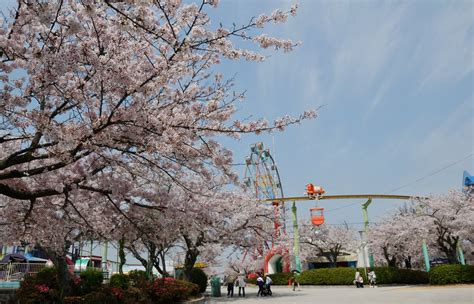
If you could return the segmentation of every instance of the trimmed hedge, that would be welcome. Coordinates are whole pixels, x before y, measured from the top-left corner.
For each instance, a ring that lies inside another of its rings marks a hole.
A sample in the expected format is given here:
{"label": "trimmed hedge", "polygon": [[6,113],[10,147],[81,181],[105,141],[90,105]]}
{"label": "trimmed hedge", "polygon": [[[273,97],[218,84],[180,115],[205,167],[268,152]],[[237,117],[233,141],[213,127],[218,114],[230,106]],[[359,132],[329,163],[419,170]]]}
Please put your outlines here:
{"label": "trimmed hedge", "polygon": [[[305,271],[299,276],[300,284],[309,285],[352,285],[355,277],[355,269],[351,268],[326,268],[322,269],[316,269]],[[428,273],[422,271],[405,269],[401,269],[390,267],[375,267],[374,270],[377,277],[376,280],[377,284],[427,284],[429,281]],[[364,278],[364,282],[367,283],[368,281],[362,268],[359,269]]]}
{"label": "trimmed hedge", "polygon": [[402,269],[391,267],[375,267],[374,269],[376,276],[376,280],[377,284],[429,284],[429,274],[426,272],[418,270]]}
{"label": "trimmed hedge", "polygon": [[352,285],[355,277],[355,269],[342,267],[340,268],[329,268],[315,269],[304,271],[300,274],[298,280],[301,285]]}
{"label": "trimmed hedge", "polygon": [[436,266],[431,269],[429,274],[429,278],[430,284],[437,285],[453,284],[466,283],[474,283],[474,265],[466,265],[452,264],[450,265],[442,265]]}
{"label": "trimmed hedge", "polygon": [[248,284],[252,284],[256,285],[256,282],[257,278],[247,278],[247,282]]}
{"label": "trimmed hedge", "polygon": [[199,292],[205,292],[205,291],[207,287],[207,282],[208,278],[204,271],[198,268],[193,268],[191,272],[191,277],[190,282],[198,285],[199,287]]}
{"label": "trimmed hedge", "polygon": [[275,285],[288,285],[288,282],[293,275],[292,273],[277,273],[269,275],[273,282],[272,284]]}
{"label": "trimmed hedge", "polygon": [[[276,274],[271,274],[269,275],[272,280],[272,285],[288,285],[289,279],[294,276],[293,275],[292,273],[274,273]],[[247,278],[247,283],[252,284],[256,284],[257,277],[253,278]]]}

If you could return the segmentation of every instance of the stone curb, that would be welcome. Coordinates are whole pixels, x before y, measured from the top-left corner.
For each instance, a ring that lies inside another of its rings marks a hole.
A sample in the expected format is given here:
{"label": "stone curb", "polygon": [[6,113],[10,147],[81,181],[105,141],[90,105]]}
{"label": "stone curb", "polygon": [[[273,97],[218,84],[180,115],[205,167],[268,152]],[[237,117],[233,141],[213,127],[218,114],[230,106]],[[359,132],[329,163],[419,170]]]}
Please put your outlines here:
{"label": "stone curb", "polygon": [[189,300],[181,303],[192,304],[190,303],[195,304],[201,304],[206,303],[206,298],[205,296],[201,296],[201,297],[196,299],[190,300]]}

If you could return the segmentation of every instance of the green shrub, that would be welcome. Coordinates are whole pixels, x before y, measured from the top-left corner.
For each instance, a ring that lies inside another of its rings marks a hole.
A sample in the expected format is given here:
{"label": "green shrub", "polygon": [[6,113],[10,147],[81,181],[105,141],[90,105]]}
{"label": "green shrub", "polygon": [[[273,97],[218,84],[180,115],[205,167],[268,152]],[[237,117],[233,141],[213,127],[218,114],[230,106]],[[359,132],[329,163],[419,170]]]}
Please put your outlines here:
{"label": "green shrub", "polygon": [[314,269],[302,272],[299,277],[299,283],[303,285],[352,285],[355,277],[355,269],[351,268],[340,268],[332,268]]}
{"label": "green shrub", "polygon": [[474,266],[472,265],[463,265],[461,273],[461,279],[463,283],[474,283]]}
{"label": "green shrub", "polygon": [[[350,268],[344,268],[332,268],[316,269],[305,271],[300,275],[300,284],[309,285],[350,285],[354,282],[356,269]],[[422,271],[405,269],[400,269],[392,267],[375,267],[373,269],[376,275],[376,280],[377,284],[426,284],[429,282],[428,273]],[[360,271],[365,283],[369,283],[365,274],[364,269],[359,268]]]}
{"label": "green shrub", "polygon": [[127,290],[126,288],[123,298],[121,299],[124,304],[149,304],[153,303],[149,297],[149,294],[146,289],[142,289],[135,287],[129,287]]}
{"label": "green shrub", "polygon": [[148,279],[146,273],[146,271],[140,270],[133,270],[128,272],[128,276],[130,280],[130,283],[132,286],[139,287],[146,285],[148,283]]}
{"label": "green shrub", "polygon": [[[288,283],[291,277],[293,277],[293,274],[291,273],[277,273],[269,275],[273,282],[272,284],[275,285],[288,285]],[[255,280],[256,282],[256,279]]]}
{"label": "green shrub", "polygon": [[103,276],[102,271],[96,269],[90,268],[80,273],[80,277],[81,281],[80,286],[81,294],[84,295],[90,293],[99,289],[102,285]]}
{"label": "green shrub", "polygon": [[85,300],[84,297],[76,296],[69,296],[64,298],[64,304],[83,304]]}
{"label": "green shrub", "polygon": [[113,292],[114,288],[103,288],[101,287],[89,293],[87,293],[84,297],[84,303],[91,304],[116,304],[120,303],[116,296]]}
{"label": "green shrub", "polygon": [[29,304],[40,303],[55,303],[59,302],[60,294],[59,287],[59,283],[56,268],[44,268],[34,276],[27,277],[25,280],[23,280],[19,288],[16,293],[16,296],[19,303],[25,303]]}
{"label": "green shrub", "polygon": [[59,293],[57,289],[53,289],[49,288],[46,284],[37,284],[34,277],[28,277],[22,281],[20,287],[16,292],[16,298],[19,303],[26,304],[40,304],[59,303]]}
{"label": "green shrub", "polygon": [[38,285],[44,284],[51,288],[55,289],[59,288],[59,283],[58,278],[57,271],[55,267],[51,267],[53,268],[44,268],[36,274],[35,280],[36,284],[40,284]]}
{"label": "green shrub", "polygon": [[429,275],[427,272],[418,270],[402,269],[398,269],[399,273],[399,279],[398,283],[405,284],[428,284],[429,282]]}
{"label": "green shrub", "polygon": [[456,264],[452,265],[442,265],[436,266],[431,269],[429,274],[429,278],[430,284],[437,285],[453,284],[466,283],[474,283],[474,266],[470,265],[463,265]]}
{"label": "green shrub", "polygon": [[375,267],[374,270],[377,277],[376,280],[377,284],[425,284],[429,283],[428,273],[420,270],[401,269],[393,267]]}
{"label": "green shrub", "polygon": [[110,279],[110,284],[109,282],[110,287],[114,287],[124,289],[124,290],[128,288],[130,284],[130,279],[128,275],[124,274],[113,274]]}
{"label": "green shrub", "polygon": [[205,291],[207,287],[207,282],[208,278],[204,271],[198,268],[193,268],[191,272],[191,277],[190,282],[198,285],[199,287],[199,292],[205,292]]}

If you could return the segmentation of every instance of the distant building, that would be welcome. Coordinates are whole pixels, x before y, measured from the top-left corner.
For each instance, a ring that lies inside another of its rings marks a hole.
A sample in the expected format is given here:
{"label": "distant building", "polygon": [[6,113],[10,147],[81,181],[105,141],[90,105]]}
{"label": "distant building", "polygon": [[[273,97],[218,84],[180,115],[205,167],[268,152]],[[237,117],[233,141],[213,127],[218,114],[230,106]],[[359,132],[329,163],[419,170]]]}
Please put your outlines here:
{"label": "distant building", "polygon": [[[310,269],[331,268],[332,266],[327,258],[322,256],[315,256],[317,257],[307,258],[305,262],[306,269]],[[345,267],[356,268],[358,260],[358,253],[344,253],[344,255],[339,256],[337,259],[337,267]]]}

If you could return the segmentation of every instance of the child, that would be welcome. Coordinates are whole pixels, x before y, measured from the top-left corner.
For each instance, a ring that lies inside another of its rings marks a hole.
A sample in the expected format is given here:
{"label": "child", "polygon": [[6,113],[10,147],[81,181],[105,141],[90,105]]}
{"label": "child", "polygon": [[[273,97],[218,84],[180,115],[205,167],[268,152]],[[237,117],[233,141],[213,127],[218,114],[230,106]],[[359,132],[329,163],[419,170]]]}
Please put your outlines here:
{"label": "child", "polygon": [[363,288],[363,279],[361,275],[360,274],[359,269],[356,269],[355,278],[354,282],[355,282],[357,288]]}
{"label": "child", "polygon": [[373,288],[377,286],[375,286],[376,284],[376,276],[374,271],[373,270],[369,270],[371,271],[368,273],[369,286]]}

